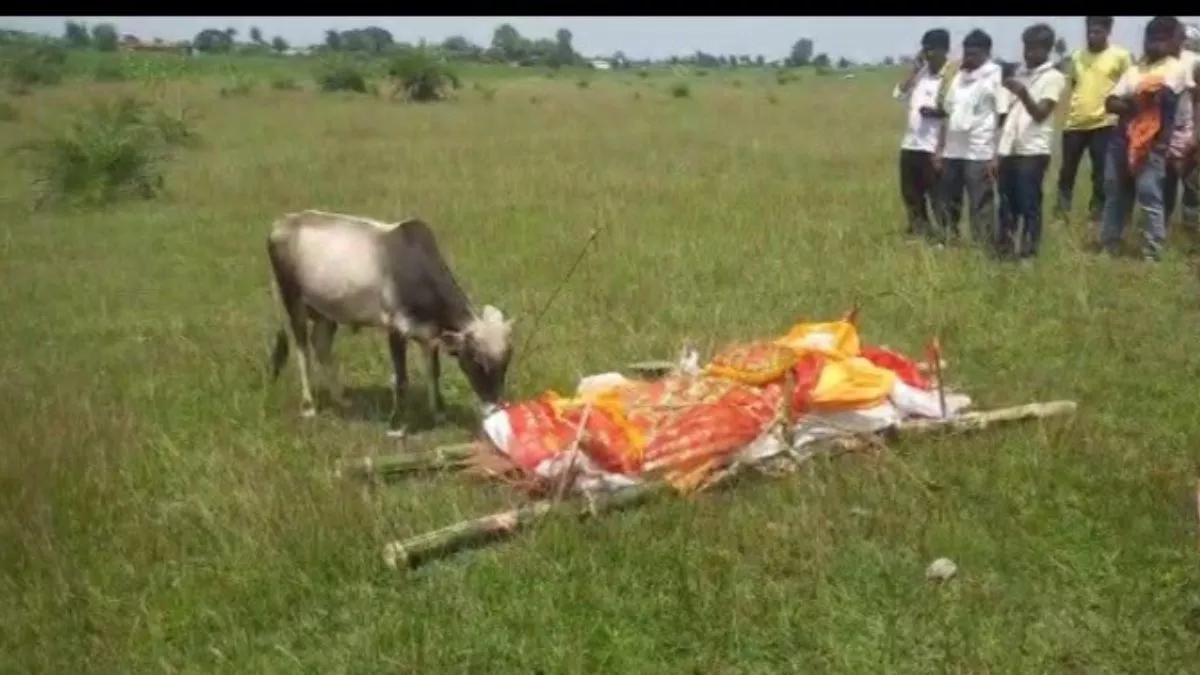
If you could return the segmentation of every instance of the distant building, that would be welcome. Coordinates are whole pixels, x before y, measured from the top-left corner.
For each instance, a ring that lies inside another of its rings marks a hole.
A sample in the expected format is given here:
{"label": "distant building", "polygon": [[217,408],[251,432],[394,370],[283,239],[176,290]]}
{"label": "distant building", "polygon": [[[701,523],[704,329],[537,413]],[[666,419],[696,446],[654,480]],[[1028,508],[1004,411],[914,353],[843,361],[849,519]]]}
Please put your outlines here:
{"label": "distant building", "polygon": [[599,70],[612,70],[612,64],[609,60],[605,59],[601,59],[592,59],[589,63],[592,68]]}

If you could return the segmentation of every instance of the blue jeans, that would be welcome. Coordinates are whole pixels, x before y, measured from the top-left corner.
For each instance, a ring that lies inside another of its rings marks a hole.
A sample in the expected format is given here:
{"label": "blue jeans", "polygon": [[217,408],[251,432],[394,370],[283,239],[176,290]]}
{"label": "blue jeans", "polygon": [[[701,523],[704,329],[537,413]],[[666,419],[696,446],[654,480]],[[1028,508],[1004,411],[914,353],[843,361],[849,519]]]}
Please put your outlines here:
{"label": "blue jeans", "polygon": [[1113,142],[1106,153],[1105,170],[1105,199],[1101,232],[1101,242],[1106,250],[1113,251],[1120,243],[1126,222],[1132,213],[1135,200],[1146,217],[1143,248],[1143,256],[1157,259],[1161,254],[1165,244],[1166,234],[1163,192],[1166,175],[1166,161],[1162,150],[1155,150],[1150,153],[1141,171],[1135,176],[1130,175],[1124,143]]}
{"label": "blue jeans", "polygon": [[[1200,222],[1200,185],[1198,181],[1200,177],[1200,171],[1194,159],[1187,162],[1184,167],[1184,174],[1180,176],[1168,166],[1164,191],[1164,205],[1165,213],[1164,220],[1169,224],[1178,196],[1182,210],[1182,221],[1185,226],[1195,228]],[[1183,191],[1178,191],[1181,186]]]}
{"label": "blue jeans", "polygon": [[[1037,253],[1042,233],[1043,189],[1043,180],[1050,161],[1050,155],[1022,156],[1001,156],[999,163],[999,223],[996,245],[997,253],[1003,256],[1018,254],[1022,257],[1034,257]],[[1017,229],[1020,225],[1024,226],[1022,230]]]}

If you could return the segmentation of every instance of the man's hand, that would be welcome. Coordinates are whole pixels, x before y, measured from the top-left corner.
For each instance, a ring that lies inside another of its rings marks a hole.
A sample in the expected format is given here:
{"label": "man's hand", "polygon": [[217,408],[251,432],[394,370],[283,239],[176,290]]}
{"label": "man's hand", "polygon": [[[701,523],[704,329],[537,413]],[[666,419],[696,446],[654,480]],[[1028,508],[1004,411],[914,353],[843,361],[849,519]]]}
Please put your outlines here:
{"label": "man's hand", "polygon": [[1016,96],[1020,97],[1026,90],[1026,88],[1024,84],[1015,78],[1007,78],[1002,82],[1002,86]]}
{"label": "man's hand", "polygon": [[997,157],[987,161],[986,168],[986,177],[990,182],[995,183],[998,181],[998,176],[999,162]]}
{"label": "man's hand", "polygon": [[1177,177],[1181,178],[1184,176],[1185,164],[1183,157],[1173,157],[1168,159],[1168,165],[1172,172]]}

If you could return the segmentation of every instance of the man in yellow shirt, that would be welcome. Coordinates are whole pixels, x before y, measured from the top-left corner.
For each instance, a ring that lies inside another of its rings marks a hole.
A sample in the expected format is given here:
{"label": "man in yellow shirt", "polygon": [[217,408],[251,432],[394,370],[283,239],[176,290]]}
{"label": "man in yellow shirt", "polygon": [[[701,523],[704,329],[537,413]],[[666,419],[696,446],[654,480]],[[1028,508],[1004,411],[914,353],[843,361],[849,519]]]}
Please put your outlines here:
{"label": "man in yellow shirt", "polygon": [[1105,99],[1126,70],[1132,66],[1132,57],[1127,49],[1110,43],[1109,38],[1113,25],[1113,17],[1090,16],[1085,18],[1087,45],[1071,54],[1066,74],[1068,85],[1071,89],[1070,105],[1061,136],[1061,162],[1058,180],[1057,215],[1065,219],[1069,214],[1078,169],[1085,149],[1090,159],[1092,191],[1089,207],[1090,221],[1098,222],[1105,199],[1104,188],[1104,167],[1106,150],[1117,121],[1116,116],[1105,111]]}

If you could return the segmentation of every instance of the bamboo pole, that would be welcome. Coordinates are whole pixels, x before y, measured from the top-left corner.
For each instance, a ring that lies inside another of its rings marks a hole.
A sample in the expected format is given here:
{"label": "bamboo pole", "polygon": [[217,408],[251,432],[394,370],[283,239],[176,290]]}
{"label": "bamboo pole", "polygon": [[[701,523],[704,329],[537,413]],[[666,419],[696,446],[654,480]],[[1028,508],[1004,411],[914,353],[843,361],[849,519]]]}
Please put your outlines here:
{"label": "bamboo pole", "polygon": [[413,473],[463,468],[468,465],[474,450],[475,442],[468,442],[440,446],[427,451],[364,457],[340,461],[335,471],[335,476],[367,480]]}
{"label": "bamboo pole", "polygon": [[[570,502],[539,500],[508,510],[461,522],[401,541],[394,541],[385,545],[383,555],[385,564],[391,569],[414,568],[431,559],[443,557],[460,550],[477,546],[499,539],[510,537],[542,520],[552,512],[564,510]],[[581,518],[593,517],[639,503],[670,488],[664,483],[655,482],[634,486],[590,499],[587,506],[578,513]]]}
{"label": "bamboo pole", "polygon": [[[414,567],[427,560],[490,541],[509,537],[543,519],[563,503],[545,500],[529,503],[517,508],[458,523],[401,541],[393,541],[384,546],[384,562],[391,568]],[[905,422],[891,429],[899,437],[940,432],[970,432],[982,430],[994,425],[1073,414],[1077,408],[1076,402],[1063,400],[1022,405],[987,411],[970,412],[947,420],[922,419]],[[666,483],[656,481],[591,498],[583,516],[594,516],[645,500],[670,489]],[[863,449],[880,443],[879,434],[865,434],[835,437],[804,448],[805,452],[793,460],[798,462],[811,457],[822,447],[843,450]],[[750,464],[723,472],[718,480],[708,481],[709,485],[725,482],[743,469],[755,466]]]}

